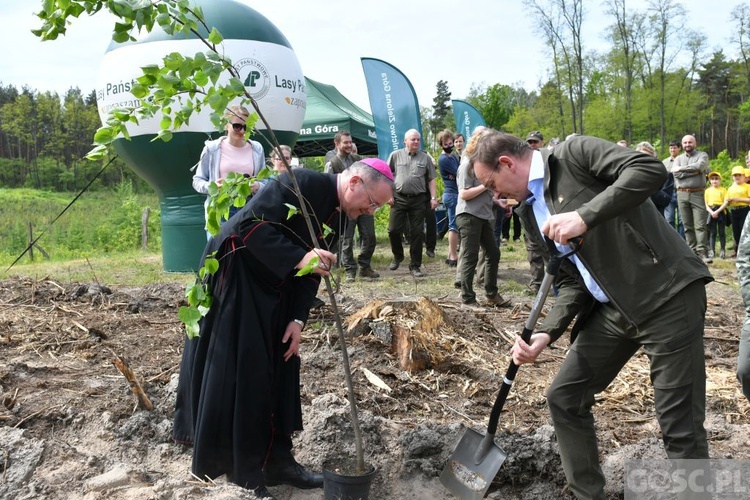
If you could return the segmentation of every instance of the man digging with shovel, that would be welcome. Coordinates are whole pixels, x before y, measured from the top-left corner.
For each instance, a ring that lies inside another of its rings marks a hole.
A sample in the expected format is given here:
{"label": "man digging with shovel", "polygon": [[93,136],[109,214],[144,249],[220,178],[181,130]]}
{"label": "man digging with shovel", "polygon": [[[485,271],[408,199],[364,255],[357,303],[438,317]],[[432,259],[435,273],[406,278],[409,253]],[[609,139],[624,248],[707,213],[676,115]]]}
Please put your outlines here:
{"label": "man digging with shovel", "polygon": [[553,150],[534,151],[519,137],[487,129],[472,140],[466,151],[478,180],[499,195],[523,201],[517,209],[526,232],[544,249],[543,234],[563,246],[579,235],[585,240],[578,253],[563,262],[557,279],[558,295],[550,312],[541,322],[527,344],[519,336],[511,351],[514,364],[533,363],[546,346],[559,338],[577,314],[570,351],[548,390],[547,397],[568,485],[579,499],[604,499],[604,476],[600,466],[592,409],[596,395],[607,387],[641,346],[649,357],[655,407],[667,455],[671,459],[709,458],[705,428],[705,367],[703,337],[706,302],[705,284],[713,280],[707,268],[658,212],[648,197],[663,185],[667,174],[659,160],[595,137],[576,136],[560,144]]}

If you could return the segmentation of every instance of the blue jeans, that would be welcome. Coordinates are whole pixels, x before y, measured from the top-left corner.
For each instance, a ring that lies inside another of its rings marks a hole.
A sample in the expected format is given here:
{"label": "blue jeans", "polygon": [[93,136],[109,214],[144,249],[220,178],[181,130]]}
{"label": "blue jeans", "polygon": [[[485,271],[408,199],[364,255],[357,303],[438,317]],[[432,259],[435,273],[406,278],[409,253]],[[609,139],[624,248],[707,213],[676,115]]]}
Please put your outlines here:
{"label": "blue jeans", "polygon": [[448,219],[448,230],[451,231],[458,232],[458,228],[456,224],[456,209],[458,197],[458,193],[452,193],[444,192],[443,195],[443,204],[446,208]]}

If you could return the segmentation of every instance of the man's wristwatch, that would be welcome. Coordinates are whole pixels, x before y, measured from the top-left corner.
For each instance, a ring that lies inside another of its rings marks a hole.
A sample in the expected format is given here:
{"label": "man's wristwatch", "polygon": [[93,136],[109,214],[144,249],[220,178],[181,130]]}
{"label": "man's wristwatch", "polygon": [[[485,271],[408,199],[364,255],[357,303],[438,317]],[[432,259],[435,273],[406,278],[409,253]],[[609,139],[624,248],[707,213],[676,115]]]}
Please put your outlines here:
{"label": "man's wristwatch", "polygon": [[305,322],[301,320],[297,319],[293,319],[293,321],[299,325],[303,330],[305,326]]}
{"label": "man's wristwatch", "polygon": [[438,199],[438,198],[434,196],[430,198],[432,199],[430,200],[433,200],[437,201]]}

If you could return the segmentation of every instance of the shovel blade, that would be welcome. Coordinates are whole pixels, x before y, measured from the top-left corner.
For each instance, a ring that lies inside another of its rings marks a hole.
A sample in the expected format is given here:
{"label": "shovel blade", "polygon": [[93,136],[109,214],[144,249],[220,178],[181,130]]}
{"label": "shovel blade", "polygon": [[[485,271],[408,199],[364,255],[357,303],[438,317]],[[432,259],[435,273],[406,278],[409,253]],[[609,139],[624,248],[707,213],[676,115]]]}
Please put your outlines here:
{"label": "shovel blade", "polygon": [[482,444],[484,436],[471,429],[466,430],[440,476],[441,483],[450,491],[459,498],[463,500],[481,500],[485,495],[491,483],[507,456],[505,452],[493,442],[482,457],[477,457],[477,451]]}

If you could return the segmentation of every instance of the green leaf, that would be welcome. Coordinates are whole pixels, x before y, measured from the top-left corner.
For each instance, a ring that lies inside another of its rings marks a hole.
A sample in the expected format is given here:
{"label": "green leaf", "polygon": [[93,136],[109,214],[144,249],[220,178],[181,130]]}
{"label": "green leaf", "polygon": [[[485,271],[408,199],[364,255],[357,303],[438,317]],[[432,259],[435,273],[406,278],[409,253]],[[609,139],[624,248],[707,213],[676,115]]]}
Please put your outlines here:
{"label": "green leaf", "polygon": [[117,43],[124,43],[130,40],[130,35],[126,32],[117,32],[113,34],[112,39],[114,41]]}
{"label": "green leaf", "polygon": [[299,213],[299,209],[295,206],[287,203],[284,204],[286,205],[288,209],[287,220]]}
{"label": "green leaf", "polygon": [[170,72],[163,75],[158,79],[157,84],[160,88],[165,89],[170,89],[175,86],[181,84],[181,79],[176,73]]}
{"label": "green leaf", "polygon": [[134,85],[131,89],[131,94],[132,92],[133,96],[139,99],[143,99],[149,95],[149,91],[147,86],[142,85]]}
{"label": "green leaf", "polygon": [[186,292],[185,295],[188,302],[192,307],[200,303],[200,297],[202,286],[198,283],[194,283],[186,288]]}
{"label": "green leaf", "polygon": [[95,134],[94,139],[94,143],[98,145],[105,145],[111,143],[114,139],[116,135],[112,127],[103,126],[99,128]]}
{"label": "green leaf", "polygon": [[158,65],[152,64],[150,65],[142,66],[141,68],[142,72],[146,75],[156,75],[160,72],[160,68]]}
{"label": "green leaf", "polygon": [[108,150],[107,146],[103,145],[98,145],[86,154],[86,158],[90,160],[98,160],[104,158]]}
{"label": "green leaf", "polygon": [[208,59],[215,62],[220,63],[221,61],[221,56],[217,53],[213,51],[211,51],[205,54],[207,58]]}
{"label": "green leaf", "polygon": [[125,23],[117,22],[115,23],[114,32],[117,34],[126,33],[126,34],[133,28],[132,23]]}
{"label": "green leaf", "polygon": [[188,338],[192,340],[193,339],[200,336],[200,330],[199,325],[196,321],[195,323],[185,323],[186,334]]}
{"label": "green leaf", "polygon": [[314,273],[314,272],[317,267],[319,263],[319,257],[315,256],[309,261],[307,265],[299,270],[294,276],[302,276]]}
{"label": "green leaf", "polygon": [[211,296],[207,296],[204,302],[204,305],[200,305],[198,306],[198,310],[201,314],[202,316],[206,316],[208,313],[213,302],[213,300]]}
{"label": "green leaf", "polygon": [[235,202],[235,206],[244,206],[246,199],[250,196],[252,192],[252,188],[251,183],[256,181],[255,179],[247,179],[247,182],[243,182],[238,185],[237,189],[238,199],[243,200],[242,205],[237,205]]}
{"label": "green leaf", "polygon": [[257,112],[252,112],[246,121],[246,125],[247,129],[246,130],[250,131],[254,129],[256,124],[259,120],[259,116]]}
{"label": "green leaf", "polygon": [[139,84],[145,86],[149,86],[155,84],[158,78],[154,75],[146,74],[138,77],[136,80]]}
{"label": "green leaf", "polygon": [[238,79],[234,77],[232,77],[231,79],[230,77],[228,84],[228,88],[233,92],[240,94],[244,93],[245,89],[245,85]]}
{"label": "green leaf", "polygon": [[160,128],[164,130],[165,129],[169,129],[172,124],[172,119],[170,116],[164,115],[161,120],[160,124]]}
{"label": "green leaf", "polygon": [[163,140],[165,142],[169,142],[173,137],[173,133],[169,130],[161,130],[157,135],[151,142],[152,142],[159,139]]}
{"label": "green leaf", "polygon": [[219,265],[219,261],[215,258],[211,257],[207,257],[204,262],[204,266],[212,276],[214,274],[218,271]]}
{"label": "green leaf", "polygon": [[199,70],[195,72],[193,79],[196,85],[201,86],[201,87],[207,85],[209,80],[207,74],[201,70]]}
{"label": "green leaf", "polygon": [[330,227],[325,224],[323,224],[323,229],[324,229],[323,233],[323,237],[325,238],[332,234],[334,234],[335,231]]}
{"label": "green leaf", "polygon": [[216,213],[212,218],[210,213],[207,219],[206,228],[208,232],[212,235],[217,235],[220,231],[220,223],[216,219]]}
{"label": "green leaf", "polygon": [[171,71],[174,71],[179,69],[182,63],[184,58],[181,54],[176,52],[172,52],[163,58],[165,68]]}
{"label": "green leaf", "polygon": [[209,105],[212,109],[218,113],[223,113],[229,101],[229,99],[220,93],[215,93],[207,99]]}
{"label": "green leaf", "polygon": [[193,322],[197,323],[201,318],[200,313],[196,307],[181,306],[178,311],[178,318],[184,323],[189,323]]}
{"label": "green leaf", "polygon": [[267,168],[263,168],[256,176],[255,179],[258,180],[262,180],[270,178],[274,173],[271,169]]}
{"label": "green leaf", "polygon": [[196,18],[202,21],[205,20],[204,14],[202,8],[199,6],[195,6],[193,10],[193,11],[195,14]]}
{"label": "green leaf", "polygon": [[65,9],[64,17],[72,16],[73,17],[77,18],[85,11],[84,7],[78,4],[71,4],[70,6]]}
{"label": "green leaf", "polygon": [[[171,26],[171,18],[168,13],[164,12],[161,12],[156,16],[155,20],[158,25],[163,27],[167,26]],[[163,4],[158,4],[161,5]]]}
{"label": "green leaf", "polygon": [[214,27],[209,35],[208,39],[210,43],[215,44],[220,44],[223,40],[223,38],[219,31]]}

